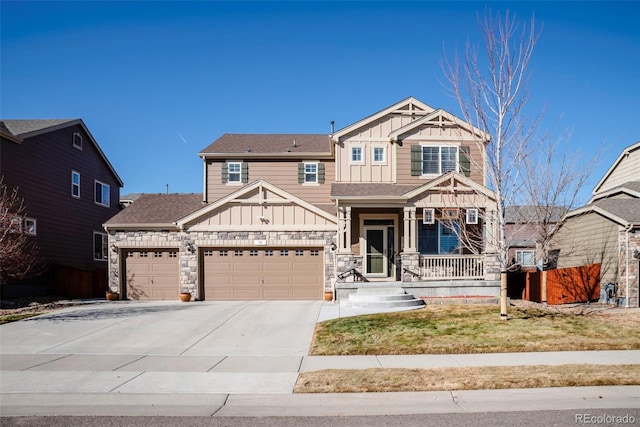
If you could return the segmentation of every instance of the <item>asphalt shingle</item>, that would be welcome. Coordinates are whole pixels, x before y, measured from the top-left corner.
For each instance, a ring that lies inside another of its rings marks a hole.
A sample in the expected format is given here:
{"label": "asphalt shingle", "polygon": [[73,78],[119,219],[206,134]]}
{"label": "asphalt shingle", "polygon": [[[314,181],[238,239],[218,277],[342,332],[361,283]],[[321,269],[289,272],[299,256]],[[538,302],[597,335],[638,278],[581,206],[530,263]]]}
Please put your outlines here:
{"label": "asphalt shingle", "polygon": [[330,153],[330,140],[328,135],[316,134],[225,134],[201,151],[202,154],[217,154],[242,153],[267,154],[291,152],[292,153]]}

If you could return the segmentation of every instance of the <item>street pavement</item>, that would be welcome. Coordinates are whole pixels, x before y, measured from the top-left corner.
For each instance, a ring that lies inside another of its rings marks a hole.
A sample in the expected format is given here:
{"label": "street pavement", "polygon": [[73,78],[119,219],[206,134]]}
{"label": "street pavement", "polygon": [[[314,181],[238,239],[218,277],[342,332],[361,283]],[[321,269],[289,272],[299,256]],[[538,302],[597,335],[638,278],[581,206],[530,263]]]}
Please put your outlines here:
{"label": "street pavement", "polygon": [[324,369],[405,368],[422,368],[472,366],[493,366],[583,363],[607,365],[640,363],[640,351],[555,352],[543,353],[387,356],[309,356],[308,351],[317,321],[362,313],[342,309],[336,304],[319,301],[203,302],[184,303],[172,302],[123,302],[80,305],[33,318],[0,326],[0,415],[39,415],[295,416],[376,415],[607,408],[640,408],[640,386],[394,393],[294,394],[293,389],[299,373]]}

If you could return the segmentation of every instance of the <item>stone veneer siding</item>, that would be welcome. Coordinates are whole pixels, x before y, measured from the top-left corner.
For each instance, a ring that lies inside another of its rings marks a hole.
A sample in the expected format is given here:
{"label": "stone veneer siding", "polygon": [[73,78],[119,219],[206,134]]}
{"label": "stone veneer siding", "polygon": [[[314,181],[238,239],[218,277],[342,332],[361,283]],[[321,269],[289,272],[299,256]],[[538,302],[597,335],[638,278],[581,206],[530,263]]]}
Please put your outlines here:
{"label": "stone veneer siding", "polygon": [[[109,234],[109,249],[113,245],[117,246],[118,251],[109,250],[109,288],[113,291],[120,292],[120,263],[123,249],[163,248],[167,249],[174,248],[179,250],[179,277],[181,290],[190,292],[197,300],[198,296],[199,272],[199,248],[246,247],[264,248],[275,247],[306,247],[323,248],[324,258],[324,292],[332,291],[332,281],[334,277],[334,254],[330,246],[335,243],[335,232],[285,232],[281,231],[247,232],[243,231],[233,232],[218,232],[214,231],[206,232],[142,231],[116,231]],[[255,240],[266,241],[266,245],[256,245]]]}
{"label": "stone veneer siding", "polygon": [[[619,235],[620,248],[619,255],[618,296],[623,299],[620,304],[632,308],[639,307],[639,294],[640,260],[635,257],[635,250],[640,251],[640,229],[631,232],[621,231]],[[629,300],[626,302],[627,292],[627,282],[629,286],[628,294]],[[628,249],[627,246],[627,237],[628,239]]]}

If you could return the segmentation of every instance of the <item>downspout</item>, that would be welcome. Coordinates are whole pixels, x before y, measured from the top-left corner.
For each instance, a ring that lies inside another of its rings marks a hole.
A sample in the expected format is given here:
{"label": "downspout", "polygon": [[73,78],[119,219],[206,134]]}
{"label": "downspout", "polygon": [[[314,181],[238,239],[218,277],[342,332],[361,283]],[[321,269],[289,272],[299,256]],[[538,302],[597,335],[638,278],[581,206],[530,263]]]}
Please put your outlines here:
{"label": "downspout", "polygon": [[206,157],[203,157],[203,186],[203,203],[207,203],[207,191],[208,171]]}

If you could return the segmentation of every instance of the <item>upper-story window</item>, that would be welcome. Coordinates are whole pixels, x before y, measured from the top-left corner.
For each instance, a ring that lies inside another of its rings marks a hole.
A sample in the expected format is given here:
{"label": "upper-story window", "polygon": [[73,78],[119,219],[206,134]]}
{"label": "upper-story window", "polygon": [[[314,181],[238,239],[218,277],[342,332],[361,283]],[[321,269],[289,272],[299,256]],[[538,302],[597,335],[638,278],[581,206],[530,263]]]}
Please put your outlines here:
{"label": "upper-story window", "polygon": [[73,147],[77,149],[82,150],[82,147],[83,139],[81,134],[77,132],[75,132],[74,134],[73,132],[72,141]]}
{"label": "upper-story window", "polygon": [[454,171],[459,172],[469,177],[471,173],[471,167],[470,146],[453,146],[411,145],[411,176],[430,175],[439,175]]}
{"label": "upper-story window", "polygon": [[110,189],[109,185],[108,185],[96,180],[95,183],[95,203],[105,206],[110,206]]}
{"label": "upper-story window", "polygon": [[222,164],[222,182],[232,184],[248,183],[248,164],[244,162],[236,161],[238,162],[226,162]]}
{"label": "upper-story window", "polygon": [[318,164],[316,163],[305,163],[304,166],[304,182],[307,183],[317,183],[318,181]]}
{"label": "upper-story window", "polygon": [[80,173],[76,171],[72,171],[71,178],[72,178],[71,193],[72,197],[76,198],[80,198]]}
{"label": "upper-story window", "polygon": [[241,163],[237,162],[232,162],[234,163],[228,163],[228,182],[231,183],[240,183],[241,181]]}
{"label": "upper-story window", "polygon": [[24,232],[27,234],[32,235],[36,235],[37,233],[37,223],[36,219],[28,217],[24,219]]}
{"label": "upper-story window", "polygon": [[372,155],[373,163],[383,163],[386,161],[385,156],[385,147],[373,147],[372,150]]}
{"label": "upper-story window", "polygon": [[298,184],[323,184],[325,181],[325,170],[324,163],[320,162],[299,162],[298,165]]}
{"label": "upper-story window", "polygon": [[351,162],[354,163],[361,163],[364,161],[363,156],[363,152],[362,147],[351,147]]}
{"label": "upper-story window", "polygon": [[453,171],[457,171],[457,167],[458,151],[457,147],[437,146],[422,146],[422,174],[427,175],[438,175]]}

